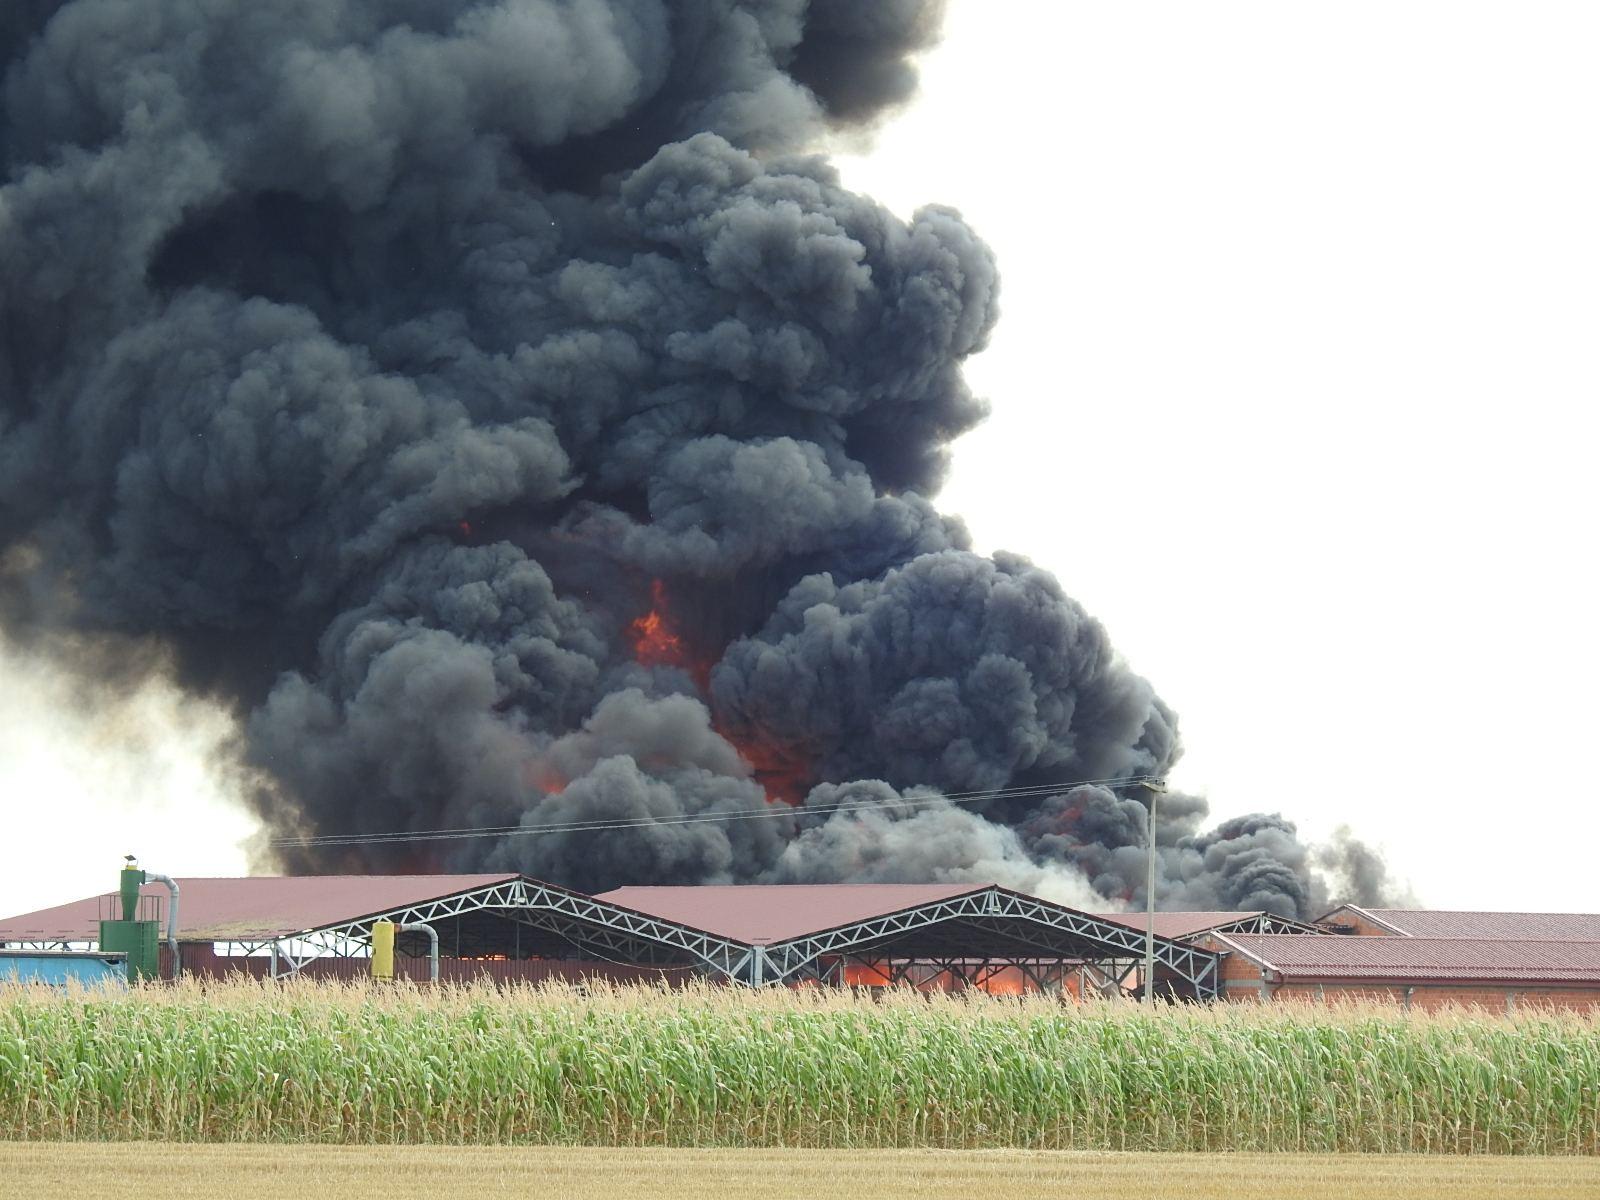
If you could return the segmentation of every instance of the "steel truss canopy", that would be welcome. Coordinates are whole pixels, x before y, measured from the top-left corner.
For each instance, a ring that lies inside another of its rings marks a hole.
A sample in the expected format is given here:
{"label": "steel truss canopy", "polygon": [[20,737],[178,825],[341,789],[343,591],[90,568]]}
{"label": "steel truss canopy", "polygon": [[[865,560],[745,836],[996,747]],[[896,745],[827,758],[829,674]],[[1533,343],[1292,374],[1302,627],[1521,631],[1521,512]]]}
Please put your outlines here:
{"label": "steel truss canopy", "polygon": [[[737,979],[747,968],[748,948],[696,929],[607,903],[594,897],[522,876],[513,876],[487,885],[275,939],[261,945],[275,956],[274,976],[281,977],[297,972],[309,962],[324,956],[364,956],[369,949],[373,922],[435,925],[444,948],[457,958],[556,957],[593,957],[613,963],[686,969]],[[420,935],[400,935],[396,947],[403,952],[420,953]]]}
{"label": "steel truss canopy", "polygon": [[[576,958],[694,973],[753,986],[840,978],[844,960],[883,963],[890,978],[908,978],[905,963],[940,964],[954,976],[976,980],[999,964],[1015,965],[1041,986],[1060,979],[1065,968],[1087,967],[1107,983],[1126,978],[1144,954],[1144,932],[1126,922],[1095,916],[994,885],[757,885],[733,887],[627,888],[595,897],[519,875],[465,876],[305,877],[275,879],[182,879],[181,942],[226,942],[235,954],[268,954],[276,977],[292,976],[320,957],[366,957],[374,921],[434,925],[446,955],[457,959]],[[1156,982],[1166,993],[1205,999],[1217,995],[1219,953],[1159,935],[1155,940]],[[0,943],[78,945],[94,942],[96,899],[0,922]],[[397,942],[402,953],[422,954],[421,935]]]}
{"label": "steel truss canopy", "polygon": [[[1158,912],[1154,914],[1154,930],[1157,935],[1179,940],[1187,940],[1214,933],[1329,935],[1335,931],[1325,926],[1289,918],[1264,910],[1243,912],[1231,911],[1202,911]],[[1144,931],[1149,917],[1142,911],[1100,915],[1103,919]]]}
{"label": "steel truss canopy", "polygon": [[[726,936],[739,936],[753,951],[748,970],[737,980],[755,986],[807,978],[829,979],[837,960],[1017,964],[1037,980],[1064,964],[1096,966],[1102,978],[1125,978],[1145,954],[1145,932],[1123,924],[994,885],[751,885],[722,887],[622,888],[599,897],[682,920],[694,912],[696,922],[722,927]],[[1155,939],[1156,978],[1162,991],[1199,998],[1217,995],[1218,953],[1159,935]],[[855,910],[851,917],[834,922],[841,910]],[[806,919],[814,911],[829,916]]]}

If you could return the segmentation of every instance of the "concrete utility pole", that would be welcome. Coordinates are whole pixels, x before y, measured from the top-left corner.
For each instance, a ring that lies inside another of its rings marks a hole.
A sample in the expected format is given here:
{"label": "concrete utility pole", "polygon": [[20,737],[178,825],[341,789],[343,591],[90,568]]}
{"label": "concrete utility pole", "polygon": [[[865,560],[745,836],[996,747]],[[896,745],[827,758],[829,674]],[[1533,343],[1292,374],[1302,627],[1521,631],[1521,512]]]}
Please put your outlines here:
{"label": "concrete utility pole", "polygon": [[1163,780],[1146,780],[1143,785],[1151,795],[1147,817],[1147,835],[1148,845],[1147,868],[1147,911],[1146,950],[1144,970],[1143,995],[1144,1003],[1149,1004],[1153,999],[1155,890],[1156,837],[1155,822],[1158,795],[1167,789]]}

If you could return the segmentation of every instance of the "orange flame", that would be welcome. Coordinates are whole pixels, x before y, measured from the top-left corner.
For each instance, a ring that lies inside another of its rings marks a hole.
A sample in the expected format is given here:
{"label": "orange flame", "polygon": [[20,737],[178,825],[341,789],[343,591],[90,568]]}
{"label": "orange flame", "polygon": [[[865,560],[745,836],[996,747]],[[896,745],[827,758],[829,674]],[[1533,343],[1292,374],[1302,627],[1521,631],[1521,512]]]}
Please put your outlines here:
{"label": "orange flame", "polygon": [[811,775],[808,767],[783,748],[764,743],[734,739],[724,732],[723,736],[733,744],[743,760],[752,767],[755,779],[763,786],[769,800],[778,800],[793,806],[801,805],[810,789]]}
{"label": "orange flame", "polygon": [[991,995],[1021,995],[1031,990],[1027,979],[1018,968],[1007,966],[987,975],[976,985],[979,989]]}
{"label": "orange flame", "polygon": [[887,987],[890,983],[889,975],[883,968],[857,962],[848,961],[844,964],[843,979],[845,986],[876,987]]}
{"label": "orange flame", "polygon": [[[644,666],[674,666],[688,671],[703,694],[708,692],[712,660],[692,649],[670,608],[669,596],[664,581],[657,579],[651,583],[652,610],[629,624],[628,633],[633,645],[635,661]],[[789,748],[753,739],[741,739],[718,727],[717,731],[728,741],[751,768],[753,776],[766,792],[769,801],[781,801],[796,807],[802,803],[813,779],[809,766]]]}
{"label": "orange flame", "polygon": [[664,583],[658,579],[651,584],[652,611],[630,623],[628,633],[633,641],[635,661],[644,666],[672,666],[689,670],[703,691],[709,684],[710,663],[697,659],[691,652],[668,608],[668,599]]}

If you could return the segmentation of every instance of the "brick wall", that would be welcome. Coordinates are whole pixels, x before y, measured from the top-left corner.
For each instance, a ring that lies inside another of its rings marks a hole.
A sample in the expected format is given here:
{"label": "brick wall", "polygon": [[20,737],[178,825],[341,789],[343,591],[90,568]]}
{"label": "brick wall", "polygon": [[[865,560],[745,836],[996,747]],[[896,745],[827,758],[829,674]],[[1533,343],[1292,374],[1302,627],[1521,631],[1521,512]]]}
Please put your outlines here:
{"label": "brick wall", "polygon": [[1209,937],[1202,942],[1208,949],[1225,951],[1219,970],[1222,999],[1234,1002],[1250,1001],[1259,1002],[1266,999],[1266,986],[1260,966],[1248,957],[1232,951],[1225,945]]}
{"label": "brick wall", "polygon": [[1312,982],[1291,979],[1280,983],[1272,972],[1264,981],[1260,965],[1211,937],[1200,944],[1226,952],[1220,967],[1223,1000],[1235,1002],[1332,1003],[1346,1002],[1391,1004],[1421,1011],[1433,1011],[1448,1007],[1474,1007],[1491,1012],[1546,1010],[1558,1009],[1581,1012],[1600,1012],[1600,986],[1571,988],[1495,983],[1433,983],[1403,980],[1332,980]]}
{"label": "brick wall", "polygon": [[1347,910],[1340,913],[1337,919],[1339,924],[1354,926],[1355,935],[1364,936],[1396,936],[1393,931],[1367,918]]}
{"label": "brick wall", "polygon": [[1600,1014],[1600,988],[1540,988],[1527,986],[1436,984],[1379,981],[1263,982],[1258,965],[1234,953],[1224,960],[1221,975],[1223,1001],[1238,1003],[1375,1003],[1421,1011],[1471,1007],[1494,1013],[1559,1010]]}
{"label": "brick wall", "polygon": [[1354,935],[1363,936],[1396,936],[1393,931],[1352,910],[1348,907],[1342,907],[1328,914],[1325,919],[1330,924],[1353,927]]}

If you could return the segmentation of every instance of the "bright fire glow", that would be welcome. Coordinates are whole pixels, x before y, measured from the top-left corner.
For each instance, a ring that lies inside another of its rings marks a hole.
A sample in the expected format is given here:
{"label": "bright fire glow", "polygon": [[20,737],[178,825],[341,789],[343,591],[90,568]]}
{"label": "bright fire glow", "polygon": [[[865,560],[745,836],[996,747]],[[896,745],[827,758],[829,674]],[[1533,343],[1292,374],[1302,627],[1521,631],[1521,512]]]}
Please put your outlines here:
{"label": "bright fire glow", "polygon": [[812,782],[809,769],[782,749],[762,743],[740,741],[729,737],[743,760],[752,767],[755,778],[764,788],[770,800],[778,800],[796,807],[802,804]]}
{"label": "bright fire glow", "polygon": [[669,610],[665,586],[661,580],[654,580],[651,585],[652,609],[648,614],[633,621],[629,627],[629,636],[633,639],[635,661],[645,666],[673,666],[688,670],[704,688],[709,680],[709,664],[696,661]]}
{"label": "bright fire glow", "polygon": [[1008,966],[986,975],[977,985],[979,989],[993,995],[1020,995],[1031,990],[1028,981],[1019,968]]}
{"label": "bright fire glow", "polygon": [[[927,991],[959,992],[968,986],[992,995],[1003,996],[1021,995],[1039,990],[1020,968],[1013,966],[981,969],[982,978],[978,982],[965,981],[929,964],[912,964],[903,981],[904,985]],[[842,977],[845,986],[880,988],[892,985],[888,967],[847,960],[843,965]]]}
{"label": "bright fire glow", "polygon": [[890,980],[887,972],[882,968],[856,962],[845,962],[843,972],[844,983],[848,986],[883,987],[889,986]]}
{"label": "bright fire glow", "polygon": [[[644,666],[671,666],[687,670],[704,695],[708,693],[713,659],[692,649],[670,607],[670,600],[664,581],[657,579],[651,583],[652,610],[629,624],[628,633],[633,645],[635,661]],[[813,781],[809,765],[789,748],[751,739],[742,739],[717,726],[717,731],[728,741],[751,768],[754,778],[764,789],[769,801],[779,801],[795,806],[802,803]]]}
{"label": "bright fire glow", "polygon": [[526,763],[523,769],[523,776],[526,783],[547,795],[555,795],[564,791],[569,781],[550,764],[537,760]]}

